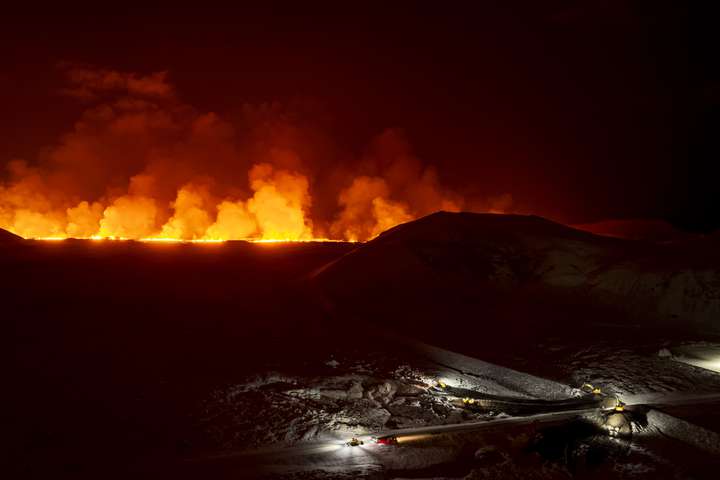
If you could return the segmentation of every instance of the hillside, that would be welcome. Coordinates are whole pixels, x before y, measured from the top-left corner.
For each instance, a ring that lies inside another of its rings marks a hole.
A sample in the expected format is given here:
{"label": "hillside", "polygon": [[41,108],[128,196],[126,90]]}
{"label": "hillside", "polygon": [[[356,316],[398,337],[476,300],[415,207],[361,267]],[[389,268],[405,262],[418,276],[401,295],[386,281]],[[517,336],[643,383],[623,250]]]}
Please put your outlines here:
{"label": "hillside", "polygon": [[531,337],[539,330],[564,330],[592,325],[612,324],[626,326],[652,323],[656,326],[689,330],[720,330],[720,261],[714,241],[660,244],[599,236],[532,216],[440,212],[393,228],[317,272],[314,277],[327,305],[337,313],[374,321],[403,329],[410,327],[425,334],[442,335],[449,329],[460,328],[476,341],[490,332],[511,332],[517,337]]}
{"label": "hillside", "polygon": [[20,241],[23,239],[22,238],[6,230],[2,229],[0,229],[0,244],[8,242],[15,242]]}

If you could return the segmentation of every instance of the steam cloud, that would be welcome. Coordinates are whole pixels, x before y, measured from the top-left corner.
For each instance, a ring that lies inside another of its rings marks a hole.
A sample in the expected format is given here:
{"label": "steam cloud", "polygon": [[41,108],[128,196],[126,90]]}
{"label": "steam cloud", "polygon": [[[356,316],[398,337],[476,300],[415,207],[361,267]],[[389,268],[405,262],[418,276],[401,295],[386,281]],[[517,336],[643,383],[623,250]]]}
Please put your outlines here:
{"label": "steam cloud", "polygon": [[[372,141],[364,156],[336,163],[331,138],[309,122],[300,122],[291,112],[273,104],[247,105],[231,122],[214,113],[203,113],[179,101],[165,72],[144,75],[72,65],[62,65],[69,86],[62,92],[92,103],[72,129],[31,164],[22,160],[8,161],[5,180],[0,183],[0,227],[28,238],[52,237],[155,238],[227,240],[231,239],[306,240],[323,237],[363,241],[397,224],[437,210],[460,211],[465,205],[462,197],[441,186],[436,171],[418,160],[400,131],[388,129]],[[491,211],[509,207],[509,198],[494,201]]]}

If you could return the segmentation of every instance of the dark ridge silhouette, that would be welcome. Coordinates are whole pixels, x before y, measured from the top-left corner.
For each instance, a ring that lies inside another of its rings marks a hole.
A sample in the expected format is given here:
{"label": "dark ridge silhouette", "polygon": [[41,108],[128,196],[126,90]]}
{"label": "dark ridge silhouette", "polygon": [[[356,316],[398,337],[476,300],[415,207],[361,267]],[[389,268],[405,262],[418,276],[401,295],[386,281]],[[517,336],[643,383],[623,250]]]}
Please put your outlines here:
{"label": "dark ridge silhouette", "polygon": [[590,223],[572,225],[575,228],[599,235],[629,239],[654,241],[657,242],[673,242],[690,240],[698,238],[699,234],[685,232],[676,228],[671,224],[663,220],[655,219],[638,219],[611,219]]}
{"label": "dark ridge silhouette", "polygon": [[0,244],[4,243],[13,242],[18,242],[23,240],[22,238],[6,230],[2,229],[0,229]]}
{"label": "dark ridge silhouette", "polygon": [[720,307],[720,260],[712,248],[687,248],[690,244],[669,245],[599,236],[534,216],[439,212],[391,229],[316,272],[313,279],[323,296],[324,303],[338,315],[381,324],[433,340],[451,339],[450,346],[464,350],[458,342],[494,344],[570,332],[580,333],[584,327],[609,324],[622,327],[645,325],[686,330],[720,330],[716,320]]}

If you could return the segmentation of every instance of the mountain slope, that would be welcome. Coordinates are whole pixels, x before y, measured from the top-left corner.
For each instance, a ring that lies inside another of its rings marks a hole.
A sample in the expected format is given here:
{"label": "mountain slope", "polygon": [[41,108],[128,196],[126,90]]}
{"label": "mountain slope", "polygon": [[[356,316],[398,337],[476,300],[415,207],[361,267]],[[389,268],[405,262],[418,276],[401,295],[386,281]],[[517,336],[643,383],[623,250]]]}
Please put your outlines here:
{"label": "mountain slope", "polygon": [[477,335],[510,331],[517,336],[533,336],[539,330],[565,329],[593,323],[646,324],[702,330],[720,330],[720,260],[714,242],[665,245],[598,236],[533,216],[439,212],[415,221],[395,227],[317,272],[314,279],[329,306],[339,313],[406,329],[410,328],[436,334],[449,328]]}
{"label": "mountain slope", "polygon": [[0,229],[0,244],[10,242],[15,242],[20,241],[23,239],[22,238],[6,230],[2,229]]}

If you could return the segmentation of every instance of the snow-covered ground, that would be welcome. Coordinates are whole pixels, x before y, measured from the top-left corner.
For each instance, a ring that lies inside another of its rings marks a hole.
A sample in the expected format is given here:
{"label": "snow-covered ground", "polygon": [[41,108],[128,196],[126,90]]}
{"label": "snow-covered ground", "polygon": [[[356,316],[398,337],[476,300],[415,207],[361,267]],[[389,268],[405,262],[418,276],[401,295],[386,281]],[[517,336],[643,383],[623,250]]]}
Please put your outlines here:
{"label": "snow-covered ground", "polygon": [[[205,401],[195,421],[204,438],[205,454],[240,458],[246,463],[264,463],[263,473],[270,478],[570,478],[579,474],[607,478],[706,478],[704,464],[718,466],[718,459],[681,439],[708,437],[708,431],[698,428],[695,436],[693,423],[682,423],[683,438],[674,440],[665,434],[679,429],[667,416],[646,414],[643,408],[632,414],[636,433],[631,439],[612,439],[597,429],[597,413],[547,425],[513,423],[497,429],[411,437],[397,445],[385,446],[369,443],[372,434],[397,429],[493,420],[509,416],[499,411],[472,411],[432,388],[438,381],[490,394],[521,398],[557,399],[580,394],[577,390],[559,381],[547,380],[425,345],[415,343],[391,356],[384,353],[337,353],[317,364],[269,371],[218,389]],[[549,348],[548,364],[556,369],[557,376],[576,386],[587,380],[628,398],[653,393],[682,398],[684,392],[720,392],[720,374],[674,361],[658,348],[631,349],[600,343],[592,349]],[[355,435],[367,442],[361,447],[345,447],[344,443]],[[682,458],[695,458],[689,464]]]}
{"label": "snow-covered ground", "polygon": [[586,382],[601,387],[604,391],[622,396],[668,392],[688,392],[699,393],[720,392],[720,375],[714,371],[699,367],[691,361],[687,361],[687,352],[700,350],[708,352],[718,348],[719,344],[705,342],[679,343],[664,339],[648,338],[643,331],[621,331],[610,338],[597,338],[589,331],[587,339],[573,340],[558,338],[549,339],[536,345],[535,350],[529,351],[521,358],[507,357],[506,363],[517,369],[573,386],[579,386]]}
{"label": "snow-covered ground", "polygon": [[358,358],[336,356],[327,360],[323,365],[315,365],[309,370],[320,374],[311,376],[275,372],[258,375],[216,391],[205,404],[198,422],[214,446],[221,449],[250,449],[273,444],[294,445],[300,442],[349,438],[355,435],[365,435],[391,429],[455,423],[493,417],[497,412],[480,413],[467,410],[453,404],[449,397],[441,395],[429,388],[441,380],[453,385],[460,385],[499,395],[514,394],[520,396],[522,392],[513,392],[489,378],[484,379],[461,373],[416,357],[414,364],[377,354]]}
{"label": "snow-covered ground", "polygon": [[696,343],[679,346],[667,351],[667,355],[678,361],[716,372],[720,372],[720,345],[718,344],[703,342],[705,343]]}

